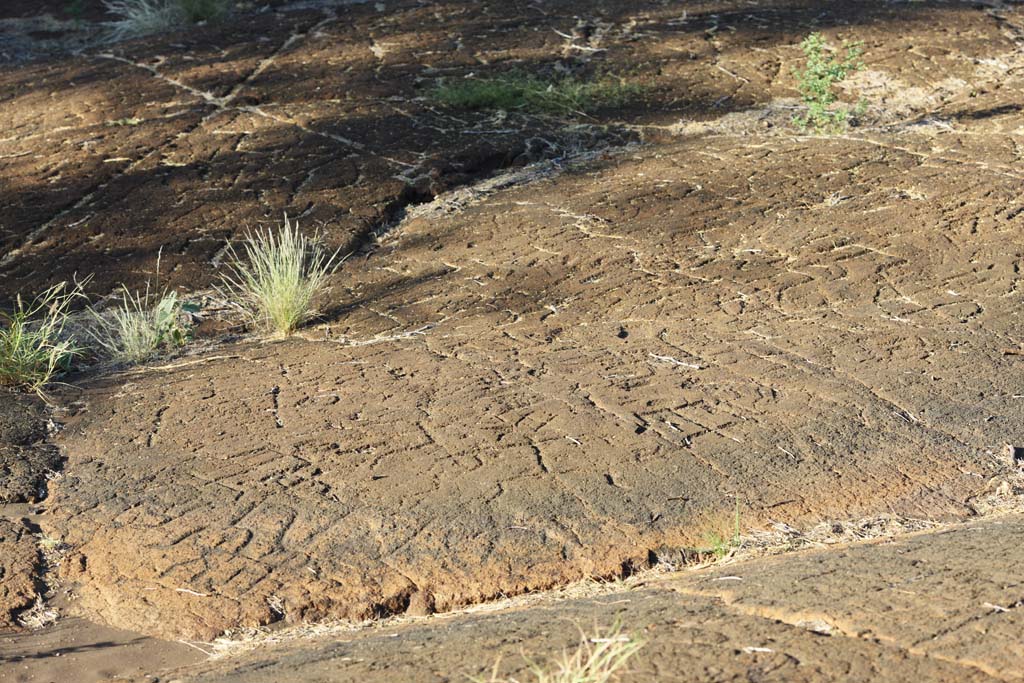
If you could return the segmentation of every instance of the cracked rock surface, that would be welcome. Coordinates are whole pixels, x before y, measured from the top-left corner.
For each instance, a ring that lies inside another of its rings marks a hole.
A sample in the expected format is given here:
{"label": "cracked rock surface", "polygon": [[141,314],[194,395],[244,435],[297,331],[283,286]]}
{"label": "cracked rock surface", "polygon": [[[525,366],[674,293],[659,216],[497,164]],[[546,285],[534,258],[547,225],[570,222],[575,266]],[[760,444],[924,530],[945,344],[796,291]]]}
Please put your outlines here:
{"label": "cracked rock surface", "polygon": [[[545,589],[588,576],[619,576],[695,543],[739,509],[744,525],[854,517],[885,511],[925,518],[959,517],[1015,467],[1004,446],[1024,443],[1021,391],[1022,130],[1018,97],[1024,73],[1021,8],[941,3],[735,3],[601,2],[418,2],[270,9],[215,26],[3,70],[0,76],[0,111],[9,123],[0,144],[4,172],[0,302],[77,273],[96,272],[91,291],[143,284],[161,252],[168,285],[193,291],[215,282],[227,239],[285,211],[353,255],[333,278],[322,321],[288,342],[235,341],[146,369],[81,377],[61,396],[76,412],[57,439],[68,460],[41,526],[67,547],[60,574],[78,597],[69,608],[91,619],[153,635],[207,639],[241,626],[448,610],[502,595]],[[649,87],[638,103],[575,122],[438,109],[422,96],[436,80],[505,65],[590,69],[581,52]],[[866,40],[872,62],[850,86],[870,99],[865,125],[825,139],[795,135],[790,125],[797,40],[812,29]],[[481,178],[540,159],[548,166],[513,183],[481,186]],[[711,618],[722,596],[689,597],[680,624]],[[890,660],[914,675],[959,664],[921,659],[894,649]],[[571,152],[594,149],[586,163],[570,163]],[[729,616],[761,628],[762,616]]]}
{"label": "cracked rock surface", "polygon": [[45,407],[42,400],[33,395],[28,395],[0,388],[0,504],[21,503],[37,500],[47,474],[59,468],[60,456],[56,449],[43,442],[47,435]]}
{"label": "cracked rock surface", "polygon": [[673,681],[692,683],[753,680],[784,683],[828,681],[880,683],[909,681],[992,682],[1022,680],[1024,658],[1020,645],[1024,589],[1018,566],[1024,559],[1024,518],[1016,514],[896,539],[754,560],[663,578],[654,576],[631,590],[608,590],[599,595],[488,613],[462,614],[359,632],[338,630],[300,638],[279,637],[278,643],[167,675],[166,679],[194,683],[253,683],[289,681],[407,681],[435,683],[490,677],[497,652],[503,652],[499,674],[532,681],[524,655],[540,664],[577,645],[581,631],[588,634],[616,622],[646,642],[626,668],[628,682]]}
{"label": "cracked rock surface", "polygon": [[[642,152],[492,196],[451,216],[428,212],[408,219],[370,255],[348,265],[337,281],[347,308],[338,320],[285,343],[234,346],[154,372],[88,383],[85,409],[59,439],[71,458],[50,520],[81,559],[65,565],[81,587],[81,607],[114,624],[157,633],[209,636],[232,625],[401,612],[421,593],[439,610],[645,564],[652,549],[693,544],[709,521],[728,515],[738,499],[746,523],[856,516],[889,509],[917,517],[965,514],[970,499],[1011,466],[1000,447],[1022,437],[1016,357],[1003,351],[1021,336],[1016,205],[1020,183],[997,172],[963,171],[956,146],[939,156],[909,132],[897,147],[871,137],[805,143],[783,138],[702,137]],[[821,201],[839,190],[850,197],[835,204]],[[952,216],[975,215],[968,227]]]}

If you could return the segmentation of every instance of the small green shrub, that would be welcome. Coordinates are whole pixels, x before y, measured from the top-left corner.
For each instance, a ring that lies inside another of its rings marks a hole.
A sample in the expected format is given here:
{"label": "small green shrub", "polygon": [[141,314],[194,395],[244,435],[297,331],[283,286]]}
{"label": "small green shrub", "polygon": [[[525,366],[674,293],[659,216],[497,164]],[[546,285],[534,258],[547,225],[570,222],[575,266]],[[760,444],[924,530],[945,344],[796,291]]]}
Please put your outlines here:
{"label": "small green shrub", "polygon": [[475,110],[485,109],[504,110],[520,110],[538,113],[563,114],[584,113],[602,106],[614,106],[623,104],[640,92],[639,87],[610,76],[604,76],[594,80],[583,80],[573,76],[564,76],[553,79],[546,79],[516,71],[499,76],[484,78],[470,78],[444,82],[429,92],[431,98],[443,105],[456,108]]}
{"label": "small green shrub", "polygon": [[847,127],[851,113],[855,115],[863,112],[864,102],[859,103],[854,109],[834,106],[837,100],[835,85],[845,80],[850,73],[865,68],[860,59],[863,53],[860,42],[842,44],[846,51],[845,57],[841,58],[828,54],[829,47],[820,33],[812,33],[799,44],[806,58],[804,70],[793,70],[798,82],[797,87],[807,112],[794,118],[794,122],[803,130],[818,133],[840,132]]}
{"label": "small green shrub", "polygon": [[90,332],[95,341],[110,358],[120,362],[137,363],[147,360],[162,350],[183,346],[190,338],[191,328],[183,319],[183,314],[189,309],[180,302],[177,292],[165,292],[157,298],[151,297],[148,284],[145,293],[130,293],[126,287],[122,287],[121,304],[106,315],[92,311],[94,323]]}
{"label": "small green shrub", "polygon": [[297,224],[291,225],[286,215],[282,228],[276,232],[269,229],[247,233],[244,245],[245,259],[241,258],[232,245],[228,246],[228,272],[222,278],[225,295],[238,301],[256,325],[280,336],[288,336],[314,315],[313,300],[324,288],[327,278],[339,266],[338,251],[331,253],[314,238],[310,239],[300,233]]}
{"label": "small green shrub", "polygon": [[80,284],[69,288],[66,283],[61,283],[50,288],[27,305],[18,295],[14,311],[0,314],[3,325],[0,329],[0,384],[40,392],[57,375],[69,369],[73,358],[81,353],[81,349],[73,338],[65,333],[71,306],[74,300],[82,295]]}

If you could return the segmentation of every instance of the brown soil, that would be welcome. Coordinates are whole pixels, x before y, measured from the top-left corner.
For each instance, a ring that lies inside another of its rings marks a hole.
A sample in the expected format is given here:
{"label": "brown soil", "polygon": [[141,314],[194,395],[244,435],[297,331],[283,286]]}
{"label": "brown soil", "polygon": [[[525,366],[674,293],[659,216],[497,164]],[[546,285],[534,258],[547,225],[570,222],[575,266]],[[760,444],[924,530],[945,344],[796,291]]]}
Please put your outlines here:
{"label": "brown soil", "polygon": [[[192,354],[122,373],[91,371],[58,396],[76,412],[57,439],[68,460],[40,525],[69,548],[59,574],[77,598],[68,608],[93,620],[154,635],[207,638],[240,626],[443,611],[499,596],[546,589],[589,576],[616,576],[683,554],[739,511],[744,527],[893,512],[925,518],[964,517],[1017,466],[1012,446],[1024,443],[1024,404],[1020,400],[1021,130],[1024,18],[1019,8],[946,3],[693,3],[683,9],[657,1],[413,2],[349,5],[306,3],[241,14],[229,23],[5,69],[0,76],[0,111],[9,125],[0,141],[0,302],[88,272],[95,295],[152,279],[161,252],[164,283],[193,293],[215,283],[227,240],[286,211],[352,255],[332,281],[322,319],[295,340],[207,339]],[[442,110],[422,96],[436,79],[502,71],[508,67],[622,74],[647,88],[635,103],[569,120]],[[790,123],[798,40],[815,29],[865,41],[869,67],[850,83],[847,98],[868,97],[868,113],[846,136],[798,136]],[[850,639],[852,670],[876,656],[881,670],[951,679],[957,667]],[[684,612],[679,623],[712,619],[720,596],[689,597],[685,606],[654,599],[652,609]],[[770,628],[754,613],[732,618],[756,630]],[[36,486],[46,464],[17,475]]]}

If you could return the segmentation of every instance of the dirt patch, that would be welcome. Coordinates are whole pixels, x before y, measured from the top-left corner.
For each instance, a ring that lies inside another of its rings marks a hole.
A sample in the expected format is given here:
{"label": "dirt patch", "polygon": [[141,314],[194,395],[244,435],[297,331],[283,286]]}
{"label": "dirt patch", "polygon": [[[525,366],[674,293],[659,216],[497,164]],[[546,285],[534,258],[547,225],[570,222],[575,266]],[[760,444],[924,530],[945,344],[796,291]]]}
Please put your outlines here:
{"label": "dirt patch", "polygon": [[94,21],[109,18],[103,7],[101,0],[83,0],[77,3],[77,8],[72,7],[73,3],[66,0],[7,0],[0,10],[0,19],[21,18],[28,18],[48,15],[63,19],[74,19],[77,14],[84,20]]}
{"label": "dirt patch", "polygon": [[0,632],[0,681],[11,683],[26,681],[73,681],[77,683],[107,683],[136,676],[141,680],[153,681],[152,673],[203,661],[203,653],[186,644],[161,641],[87,622],[81,619],[69,618],[37,630],[14,632]]}
{"label": "dirt patch", "polygon": [[0,517],[0,629],[17,625],[17,615],[32,606],[36,599],[37,592],[35,582],[39,561],[34,538],[26,525],[21,522]]}
{"label": "dirt patch", "polygon": [[[966,676],[982,672],[997,680],[1021,680],[1024,655],[1019,648],[1005,647],[1023,625],[1020,608],[1024,606],[1024,588],[1008,564],[1003,564],[1004,554],[1024,530],[1024,519],[1013,515],[938,533],[927,533],[878,545],[861,546],[776,558],[748,568],[739,564],[710,574],[682,589],[684,593],[716,596],[733,612],[777,620],[829,635],[872,640],[901,647],[909,654],[962,665]],[[902,569],[916,568],[902,575]],[[741,580],[726,578],[739,575]]]}
{"label": "dirt patch", "polygon": [[43,401],[35,396],[0,389],[0,504],[28,502],[40,498],[46,475],[59,468],[61,457],[55,448],[42,442],[47,435],[47,414]]}
{"label": "dirt patch", "polygon": [[60,469],[61,459],[59,452],[54,448],[46,445],[32,446],[22,446],[0,445],[0,503],[12,503],[36,501],[44,496],[43,487],[48,474]]}
{"label": "dirt patch", "polygon": [[41,399],[33,395],[0,389],[0,443],[16,445],[27,445],[41,440],[46,434],[45,419],[46,421],[45,404]]}

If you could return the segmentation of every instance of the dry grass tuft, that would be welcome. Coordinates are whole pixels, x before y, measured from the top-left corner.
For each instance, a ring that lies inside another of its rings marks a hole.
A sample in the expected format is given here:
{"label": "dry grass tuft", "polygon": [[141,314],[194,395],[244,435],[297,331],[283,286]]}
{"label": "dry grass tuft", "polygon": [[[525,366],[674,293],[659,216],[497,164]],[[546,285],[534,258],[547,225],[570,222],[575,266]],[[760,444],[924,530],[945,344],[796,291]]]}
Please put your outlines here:
{"label": "dry grass tuft", "polygon": [[189,326],[182,322],[183,307],[176,292],[166,292],[153,301],[148,287],[144,293],[131,293],[126,287],[122,288],[120,305],[106,315],[92,311],[93,325],[89,332],[96,342],[109,357],[116,361],[130,363],[138,363],[150,359],[161,350],[185,345],[189,337]]}
{"label": "dry grass tuft", "polygon": [[24,628],[31,630],[36,630],[44,628],[56,622],[59,618],[60,614],[58,610],[48,605],[42,597],[37,595],[35,601],[32,606],[19,614],[17,618],[18,624]]}
{"label": "dry grass tuft", "polygon": [[325,287],[327,279],[340,264],[337,251],[331,253],[314,238],[307,238],[285,217],[283,226],[277,231],[268,229],[247,233],[244,245],[244,259],[239,255],[232,244],[228,248],[228,272],[222,278],[225,296],[237,300],[255,325],[279,336],[290,336],[302,324],[314,316],[313,300]]}
{"label": "dry grass tuft", "polygon": [[106,22],[107,30],[107,39],[112,42],[139,37],[170,30],[186,25],[223,18],[228,10],[228,0],[104,0],[103,4],[107,12],[117,17],[115,21]]}
{"label": "dry grass tuft", "polygon": [[185,20],[185,14],[180,4],[169,0],[104,0],[104,6],[107,12],[118,18],[106,23],[107,31],[107,40],[114,42],[153,34],[169,30],[182,25]]}
{"label": "dry grass tuft", "polygon": [[[643,647],[644,643],[636,637],[623,632],[621,625],[616,624],[605,633],[589,637],[581,633],[581,642],[574,651],[564,651],[556,658],[543,667],[531,661],[529,664],[535,683],[607,683],[615,679],[629,660]],[[520,683],[516,679],[499,677],[498,671],[500,659],[494,665],[489,679],[474,679],[479,683]]]}
{"label": "dry grass tuft", "polygon": [[722,560],[730,555],[741,546],[742,540],[740,521],[740,512],[739,501],[737,501],[733,520],[730,528],[726,528],[725,525],[712,523],[705,532],[703,537],[704,547],[695,549],[699,556],[710,556],[717,560]]}

